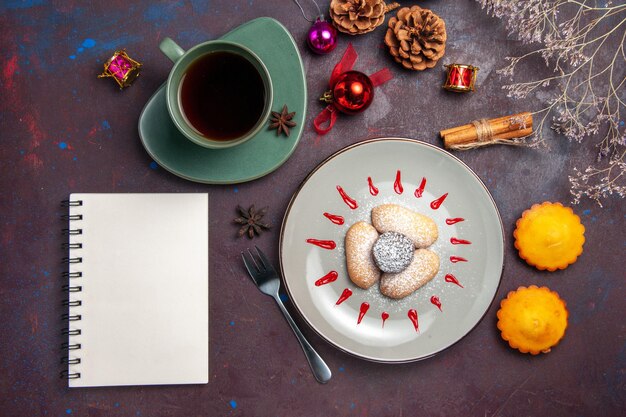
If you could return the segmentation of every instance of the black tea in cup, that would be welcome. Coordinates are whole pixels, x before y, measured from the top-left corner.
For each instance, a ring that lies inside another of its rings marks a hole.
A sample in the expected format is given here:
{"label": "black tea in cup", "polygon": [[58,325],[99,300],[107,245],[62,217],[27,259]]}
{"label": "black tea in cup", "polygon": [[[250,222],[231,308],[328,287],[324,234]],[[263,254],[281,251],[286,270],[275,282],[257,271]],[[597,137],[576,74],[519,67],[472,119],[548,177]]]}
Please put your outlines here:
{"label": "black tea in cup", "polygon": [[188,122],[199,134],[208,139],[219,141],[229,141],[244,136],[256,126],[264,111],[266,93],[263,80],[254,65],[241,55],[225,51],[217,51],[201,56],[192,63],[183,75],[179,89],[179,99],[181,111]]}

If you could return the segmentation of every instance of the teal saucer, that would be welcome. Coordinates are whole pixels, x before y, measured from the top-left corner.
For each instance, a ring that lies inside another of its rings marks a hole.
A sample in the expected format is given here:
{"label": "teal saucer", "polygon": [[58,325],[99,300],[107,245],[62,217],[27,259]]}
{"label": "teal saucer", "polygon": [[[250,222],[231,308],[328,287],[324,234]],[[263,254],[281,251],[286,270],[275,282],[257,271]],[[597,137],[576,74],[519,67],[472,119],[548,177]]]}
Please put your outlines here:
{"label": "teal saucer", "polygon": [[182,135],[171,120],[166,106],[165,83],[156,91],[144,107],[139,119],[139,135],[146,151],[160,166],[178,176],[191,181],[210,184],[231,184],[244,182],[256,179],[268,174],[282,165],[294,151],[302,135],[306,112],[307,94],[304,67],[297,47],[291,35],[283,25],[274,19],[261,17],[244,24],[220,38],[242,44],[252,50],[265,64],[272,80],[274,97],[271,109],[278,112],[282,110],[283,105],[287,105],[290,112],[296,112],[294,119],[297,125],[290,129],[289,138],[283,135],[277,136],[275,131],[265,127],[254,137],[243,144],[228,149],[209,149],[196,145]]}

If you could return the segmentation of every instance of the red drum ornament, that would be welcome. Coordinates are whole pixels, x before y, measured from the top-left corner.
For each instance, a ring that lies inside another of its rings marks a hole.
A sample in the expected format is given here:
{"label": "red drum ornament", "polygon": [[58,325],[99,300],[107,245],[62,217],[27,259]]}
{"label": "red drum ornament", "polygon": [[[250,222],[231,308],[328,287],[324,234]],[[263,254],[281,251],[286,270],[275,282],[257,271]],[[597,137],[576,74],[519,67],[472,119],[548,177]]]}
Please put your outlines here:
{"label": "red drum ornament", "polygon": [[449,91],[458,92],[471,92],[475,91],[475,82],[479,68],[471,65],[459,64],[451,64],[445,66],[447,70],[447,76],[443,88]]}

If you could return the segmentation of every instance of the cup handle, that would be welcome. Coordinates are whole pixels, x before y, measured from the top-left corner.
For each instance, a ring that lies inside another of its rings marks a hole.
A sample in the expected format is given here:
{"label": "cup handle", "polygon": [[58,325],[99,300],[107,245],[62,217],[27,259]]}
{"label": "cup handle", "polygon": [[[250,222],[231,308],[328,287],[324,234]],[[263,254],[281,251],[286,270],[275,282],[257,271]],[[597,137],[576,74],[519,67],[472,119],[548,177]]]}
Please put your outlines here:
{"label": "cup handle", "polygon": [[178,60],[185,52],[179,45],[170,38],[166,37],[160,42],[159,47],[162,52],[173,62],[177,62]]}

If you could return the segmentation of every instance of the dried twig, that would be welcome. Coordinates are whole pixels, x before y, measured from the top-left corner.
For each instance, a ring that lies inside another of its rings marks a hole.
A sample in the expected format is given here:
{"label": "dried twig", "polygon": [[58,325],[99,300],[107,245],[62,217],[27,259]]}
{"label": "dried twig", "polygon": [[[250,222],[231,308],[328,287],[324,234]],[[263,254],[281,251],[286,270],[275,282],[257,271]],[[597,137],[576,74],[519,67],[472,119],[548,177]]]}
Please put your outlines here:
{"label": "dried twig", "polygon": [[[550,98],[544,108],[534,112],[536,123],[534,145],[545,144],[544,125],[548,122],[555,131],[566,136],[571,141],[580,142],[590,137],[597,140],[598,153],[596,162],[582,171],[574,167],[574,174],[569,177],[574,204],[579,203],[582,197],[592,198],[602,207],[601,200],[613,194],[626,197],[626,129],[622,118],[626,112],[626,5],[621,2],[586,0],[476,0],[492,15],[504,20],[509,31],[526,44],[537,43],[538,48],[519,57],[507,57],[508,65],[497,72],[508,77],[512,83],[504,86],[511,98],[523,98],[555,82],[559,86],[556,95]],[[515,81],[519,65],[539,55],[554,72],[553,76],[527,81]]]}

